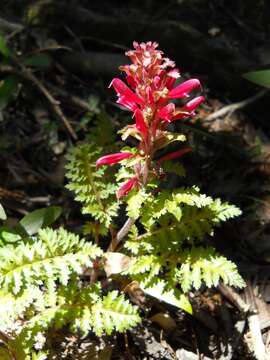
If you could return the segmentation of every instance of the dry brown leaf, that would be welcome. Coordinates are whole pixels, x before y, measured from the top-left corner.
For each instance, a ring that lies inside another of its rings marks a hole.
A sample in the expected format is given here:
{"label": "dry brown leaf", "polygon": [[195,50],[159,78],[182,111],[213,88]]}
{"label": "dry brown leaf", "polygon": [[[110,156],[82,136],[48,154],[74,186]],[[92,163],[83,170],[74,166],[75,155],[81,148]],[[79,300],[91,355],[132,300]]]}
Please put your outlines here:
{"label": "dry brown leaf", "polygon": [[131,266],[132,262],[132,258],[123,254],[115,252],[107,252],[103,257],[104,269],[108,277],[113,274],[118,274],[126,270]]}

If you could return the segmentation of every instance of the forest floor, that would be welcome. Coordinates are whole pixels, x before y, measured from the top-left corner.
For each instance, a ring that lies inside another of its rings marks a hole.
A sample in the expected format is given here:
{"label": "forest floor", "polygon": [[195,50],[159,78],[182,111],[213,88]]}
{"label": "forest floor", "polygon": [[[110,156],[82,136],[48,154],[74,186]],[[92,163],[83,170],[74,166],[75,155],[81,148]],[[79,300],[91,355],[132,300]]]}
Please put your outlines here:
{"label": "forest floor", "polygon": [[[247,288],[241,293],[222,287],[193,293],[193,317],[163,303],[153,303],[143,324],[127,334],[101,338],[91,336],[82,339],[68,333],[59,333],[54,342],[52,359],[205,359],[253,359],[256,351],[268,352],[270,358],[270,161],[269,92],[250,83],[242,77],[245,72],[269,67],[269,23],[270,7],[267,2],[211,0],[146,1],[142,2],[100,1],[44,1],[38,2],[5,0],[1,6],[0,30],[7,38],[12,58],[9,63],[0,62],[0,76],[6,76],[8,65],[11,77],[8,87],[0,90],[0,193],[1,203],[7,212],[9,225],[16,223],[22,216],[35,209],[59,204],[64,210],[59,223],[69,229],[80,232],[84,219],[70,193],[65,188],[65,154],[71,145],[81,141],[92,141],[91,134],[99,131],[99,139],[105,145],[111,141],[109,128],[116,132],[127,119],[115,104],[112,92],[106,88],[118,71],[118,66],[125,63],[124,52],[132,46],[132,41],[157,41],[162,49],[180,68],[184,77],[197,77],[201,80],[207,100],[193,121],[177,125],[187,136],[196,150],[184,163],[187,175],[185,184],[199,186],[205,193],[234,203],[242,209],[243,216],[218,230],[214,246],[223,254],[238,264],[240,271],[247,283]],[[254,320],[258,327],[255,333]]]}

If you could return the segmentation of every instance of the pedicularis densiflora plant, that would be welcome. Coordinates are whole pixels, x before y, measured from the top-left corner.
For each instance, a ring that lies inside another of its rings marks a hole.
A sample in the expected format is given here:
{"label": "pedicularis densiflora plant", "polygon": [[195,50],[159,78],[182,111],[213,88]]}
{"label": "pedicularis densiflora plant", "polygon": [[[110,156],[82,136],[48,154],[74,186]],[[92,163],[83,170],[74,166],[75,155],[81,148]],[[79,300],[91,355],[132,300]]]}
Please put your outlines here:
{"label": "pedicularis densiflora plant", "polygon": [[[68,155],[67,167],[68,189],[75,193],[75,199],[82,203],[82,214],[87,214],[89,219],[83,228],[87,241],[63,229],[42,228],[35,234],[19,234],[14,243],[3,243],[0,249],[0,278],[1,294],[0,301],[1,359],[45,359],[50,350],[47,338],[57,329],[68,326],[74,331],[87,335],[91,331],[97,335],[110,334],[114,331],[123,332],[137,325],[144,313],[128,299],[134,284],[147,294],[190,312],[189,291],[200,289],[203,284],[208,287],[217,286],[219,282],[239,287],[245,286],[235,264],[218,254],[215,249],[204,245],[205,236],[214,236],[214,227],[241,213],[238,208],[200,193],[198,187],[168,189],[164,186],[171,172],[183,177],[184,170],[181,164],[175,160],[192,150],[189,146],[182,147],[186,135],[168,131],[169,125],[193,116],[195,110],[204,100],[203,96],[191,97],[193,91],[201,91],[201,85],[198,79],[191,79],[175,85],[180,75],[173,62],[163,56],[156,43],[149,42],[140,44],[134,42],[134,50],[126,52],[132,64],[119,67],[125,75],[125,82],[115,77],[110,86],[116,91],[118,104],[130,111],[132,123],[121,130],[122,140],[133,138],[134,148],[126,146],[119,152],[110,154],[93,143],[80,145],[71,149]],[[164,154],[164,149],[173,142],[180,145],[178,150]],[[178,106],[179,99],[184,100],[184,105]]]}

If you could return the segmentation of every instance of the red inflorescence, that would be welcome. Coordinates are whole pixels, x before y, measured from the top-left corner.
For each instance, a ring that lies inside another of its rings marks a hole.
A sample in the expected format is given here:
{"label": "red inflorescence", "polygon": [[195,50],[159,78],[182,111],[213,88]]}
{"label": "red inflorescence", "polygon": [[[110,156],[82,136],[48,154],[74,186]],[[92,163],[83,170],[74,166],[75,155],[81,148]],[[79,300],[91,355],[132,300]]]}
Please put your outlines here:
{"label": "red inflorescence", "polygon": [[[189,79],[174,87],[176,81],[180,76],[179,70],[175,68],[175,63],[167,58],[163,57],[163,51],[157,50],[158,44],[155,42],[139,43],[133,42],[134,50],[127,51],[126,54],[131,60],[131,65],[122,65],[119,69],[126,74],[126,80],[127,84],[120,79],[114,78],[110,84],[116,92],[118,97],[117,103],[134,113],[135,123],[134,128],[141,140],[139,147],[144,153],[146,157],[153,154],[153,146],[157,133],[165,130],[168,123],[193,116],[195,110],[204,100],[204,96],[200,96],[188,101],[184,106],[176,106],[170,99],[187,98],[194,89],[201,88],[200,80],[196,79]],[[126,182],[119,190],[117,196],[119,198],[127,194],[139,181],[138,174]],[[97,165],[105,165],[115,163],[125,158],[116,154],[104,156],[97,161]],[[181,150],[174,154],[180,156],[188,151]]]}

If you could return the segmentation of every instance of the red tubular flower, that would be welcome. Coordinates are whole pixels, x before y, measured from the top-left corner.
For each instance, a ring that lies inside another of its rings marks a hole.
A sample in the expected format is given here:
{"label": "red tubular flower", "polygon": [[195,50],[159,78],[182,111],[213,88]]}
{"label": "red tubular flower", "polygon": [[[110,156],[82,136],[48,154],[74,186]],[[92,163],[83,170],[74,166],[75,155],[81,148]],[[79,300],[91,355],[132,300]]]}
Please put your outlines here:
{"label": "red tubular flower", "polygon": [[122,153],[117,153],[103,156],[96,161],[96,166],[107,165],[112,165],[121,161],[125,159],[127,159],[133,156],[134,156],[134,154],[129,152],[120,152]]}
{"label": "red tubular flower", "polygon": [[180,157],[186,153],[187,153],[191,151],[193,150],[189,147],[186,147],[186,148],[170,153],[165,155],[158,160],[159,164],[160,163],[167,160],[172,160]]}
{"label": "red tubular flower", "polygon": [[134,102],[128,101],[126,97],[124,96],[122,96],[118,98],[117,103],[125,107],[129,110],[133,112],[138,108],[136,103]]}
{"label": "red tubular flower", "polygon": [[148,135],[148,128],[145,122],[142,111],[138,109],[136,109],[134,115],[135,113],[136,123],[136,127],[140,132],[143,138],[146,139],[147,139]]}
{"label": "red tubular flower", "polygon": [[170,70],[167,74],[167,77],[165,85],[168,90],[171,90],[173,87],[176,80],[176,79],[180,77],[180,74],[178,69],[174,69]]}
{"label": "red tubular flower", "polygon": [[198,97],[197,97],[189,101],[183,108],[184,112],[185,111],[193,112],[205,99],[204,96],[200,96]]}
{"label": "red tubular flower", "polygon": [[175,110],[175,105],[173,103],[169,103],[169,104],[161,108],[158,113],[158,117],[168,122],[170,122],[173,117]]}
{"label": "red tubular flower", "polygon": [[197,79],[190,79],[177,86],[169,92],[168,97],[171,98],[180,98],[187,97],[189,93],[190,92],[196,88],[201,86],[200,81]]}
{"label": "red tubular flower", "polygon": [[178,120],[183,120],[189,118],[192,114],[190,112],[184,111],[181,109],[180,111],[176,111],[170,122],[172,122]]}
{"label": "red tubular flower", "polygon": [[131,90],[130,89],[123,81],[117,78],[114,78],[109,86],[109,87],[113,86],[119,98],[124,97],[128,102],[133,103],[143,104],[143,100]]}
{"label": "red tubular flower", "polygon": [[126,195],[137,185],[138,181],[137,176],[133,177],[127,181],[121,186],[117,192],[116,197],[117,195],[117,199],[119,199],[124,196]]}

